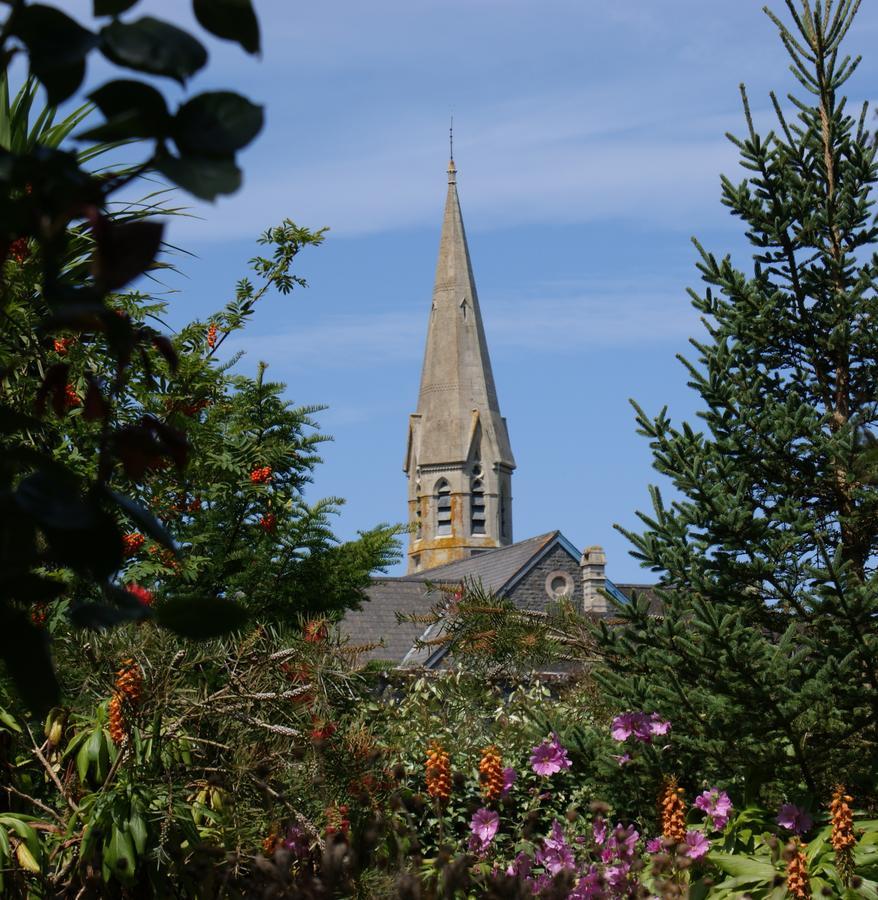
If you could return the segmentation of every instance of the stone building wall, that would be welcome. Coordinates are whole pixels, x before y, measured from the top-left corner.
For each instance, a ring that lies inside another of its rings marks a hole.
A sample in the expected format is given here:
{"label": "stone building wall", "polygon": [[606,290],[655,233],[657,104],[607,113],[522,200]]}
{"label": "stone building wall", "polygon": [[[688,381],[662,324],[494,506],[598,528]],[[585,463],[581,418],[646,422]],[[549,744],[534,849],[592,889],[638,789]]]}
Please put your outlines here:
{"label": "stone building wall", "polygon": [[[563,547],[557,546],[545,556],[507,595],[518,607],[533,610],[544,611],[550,603],[564,596],[571,596],[577,603],[581,602],[582,590],[579,561],[572,558]],[[553,594],[548,593],[554,587]]]}

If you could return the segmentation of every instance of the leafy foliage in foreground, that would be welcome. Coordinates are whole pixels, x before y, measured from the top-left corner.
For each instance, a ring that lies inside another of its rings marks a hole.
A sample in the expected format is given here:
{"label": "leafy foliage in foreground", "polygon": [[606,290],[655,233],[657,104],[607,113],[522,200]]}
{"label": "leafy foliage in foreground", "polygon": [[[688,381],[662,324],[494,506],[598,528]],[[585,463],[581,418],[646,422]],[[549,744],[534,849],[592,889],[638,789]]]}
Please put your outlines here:
{"label": "leafy foliage in foreground", "polygon": [[796,4],[788,0],[789,26],[771,13],[806,98],[790,97],[796,116],[789,118],[774,95],[777,129],[762,137],[754,128],[745,94],[746,133],[734,141],[747,176],[739,183],[723,178],[723,202],[744,224],[755,255],[750,274],[699,246],[705,292],[691,294],[709,335],[694,343],[698,363],[685,362],[691,386],[702,398],[701,427],[673,425],[664,410],[653,418],[637,407],[639,430],[650,439],[656,469],[670,480],[678,498],[669,504],[652,488],[653,513],[642,515],[646,532],[629,535],[641,562],[660,575],[664,617],[651,617],[644,602],[619,610],[626,627],[602,629],[599,648],[609,663],[601,681],[618,704],[677,712],[692,756],[750,781],[798,782],[811,794],[826,793],[832,778],[842,778],[873,794],[878,745],[878,618],[876,446],[878,419],[878,333],[874,327],[878,263],[873,188],[878,176],[877,152],[865,127],[865,107],[856,117],[839,93],[860,62],[843,54],[842,45],[859,3]]}
{"label": "leafy foliage in foreground", "polygon": [[[161,417],[137,409],[127,394],[135,362],[145,374],[175,372],[180,359],[167,336],[130,313],[117,293],[154,264],[162,242],[163,226],[142,214],[109,215],[110,198],[144,172],[159,171],[172,182],[205,199],[234,191],[241,182],[234,155],[254,138],[262,126],[262,109],[230,91],[209,92],[189,99],[172,115],[160,89],[128,77],[106,83],[90,98],[107,122],[78,138],[89,141],[126,143],[149,152],[136,166],[93,174],[87,167],[94,153],[77,154],[60,146],[83,119],[82,111],[55,125],[49,109],[30,121],[33,92],[29,86],[10,105],[4,76],[0,158],[0,237],[2,342],[0,360],[0,656],[32,709],[44,710],[58,701],[58,687],[43,634],[28,618],[28,606],[67,594],[77,623],[96,627],[149,616],[149,610],[113,581],[124,560],[123,520],[131,521],[174,554],[179,551],[152,512],[132,499],[128,486],[148,468],[165,462],[183,470],[190,452],[184,434]],[[95,50],[121,69],[185,81],[207,63],[207,52],[197,37],[154,17],[122,18],[135,2],[95,2],[95,16],[109,20],[97,32],[86,29],[55,6],[16,0],[7,4],[0,39],[4,70],[14,56],[26,56],[31,74],[45,87],[50,108],[72,96],[82,83],[88,58]],[[221,37],[234,37],[251,53],[259,48],[258,27],[249,1],[206,3],[197,0],[195,13],[205,28]],[[91,446],[72,445],[49,417],[63,418],[76,408],[95,432]],[[62,356],[73,340],[103,366],[75,368]],[[231,625],[228,606],[214,603],[216,626]],[[92,472],[81,471],[90,453],[95,453]]]}

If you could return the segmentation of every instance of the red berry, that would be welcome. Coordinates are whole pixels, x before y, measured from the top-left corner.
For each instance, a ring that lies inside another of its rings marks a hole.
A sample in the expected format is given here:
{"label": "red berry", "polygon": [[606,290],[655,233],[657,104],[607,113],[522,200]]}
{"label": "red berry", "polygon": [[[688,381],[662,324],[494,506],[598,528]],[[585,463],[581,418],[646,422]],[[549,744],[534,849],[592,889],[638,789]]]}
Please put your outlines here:
{"label": "red berry", "polygon": [[212,349],[216,346],[217,328],[215,324],[211,324],[208,329],[207,334],[207,342],[208,346]]}
{"label": "red berry", "polygon": [[129,584],[126,589],[131,594],[145,606],[151,606],[154,601],[154,596],[150,591],[137,584]]}

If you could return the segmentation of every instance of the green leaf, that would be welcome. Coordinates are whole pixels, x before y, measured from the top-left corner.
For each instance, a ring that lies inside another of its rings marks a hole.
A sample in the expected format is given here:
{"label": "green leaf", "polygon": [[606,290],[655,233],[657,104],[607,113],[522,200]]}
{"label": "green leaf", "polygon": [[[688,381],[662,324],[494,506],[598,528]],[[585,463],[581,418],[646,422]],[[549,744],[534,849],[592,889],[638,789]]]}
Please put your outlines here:
{"label": "green leaf", "polygon": [[218,37],[238,42],[248,53],[257,53],[260,49],[260,41],[259,24],[250,0],[193,0],[193,10],[198,21],[205,29]]}
{"label": "green leaf", "polygon": [[723,871],[739,879],[744,878],[750,883],[756,883],[771,882],[777,873],[773,865],[758,860],[751,857],[738,854],[728,854],[716,851],[709,854],[708,859]]}
{"label": "green leaf", "polygon": [[156,169],[174,183],[201,199],[212,201],[219,195],[233,193],[241,186],[241,173],[233,159],[213,159],[205,157],[175,157],[169,154],[164,154],[157,160]]}
{"label": "green leaf", "polygon": [[128,822],[128,829],[135,849],[138,855],[142,856],[145,850],[148,834],[145,822],[141,815],[135,812],[131,816]]}
{"label": "green leaf", "polygon": [[202,44],[190,34],[175,26],[147,15],[131,23],[115,21],[103,28],[100,33],[102,53],[116,64],[138,71],[169,77],[183,83],[206,64],[208,55]]}
{"label": "green leaf", "polygon": [[133,7],[139,0],[94,0],[94,16],[104,16],[117,15]]}
{"label": "green leaf", "polygon": [[128,79],[119,79],[108,83],[88,95],[107,120],[104,124],[79,135],[78,139],[108,141],[121,140],[133,137],[160,138],[167,134],[171,119],[164,97],[158,90],[142,82]]}
{"label": "green leaf", "polygon": [[203,600],[195,600],[183,598],[174,598],[162,604],[156,612],[156,619],[162,626],[184,637],[197,640],[203,640],[221,636],[241,628],[246,622],[248,617],[246,611],[238,604],[233,601],[222,598]]}
{"label": "green leaf", "polygon": [[136,861],[133,844],[130,836],[122,830],[113,826],[108,848],[108,863],[113,869],[115,875],[124,883],[132,883],[135,877]]}
{"label": "green leaf", "polygon": [[182,156],[229,157],[251,142],[262,128],[264,119],[262,107],[233,92],[225,91],[201,93],[186,103],[177,111],[171,134]]}
{"label": "green leaf", "polygon": [[59,703],[60,690],[54,670],[45,631],[34,625],[23,612],[0,606],[0,656],[19,694],[27,708],[37,715],[43,715]]}

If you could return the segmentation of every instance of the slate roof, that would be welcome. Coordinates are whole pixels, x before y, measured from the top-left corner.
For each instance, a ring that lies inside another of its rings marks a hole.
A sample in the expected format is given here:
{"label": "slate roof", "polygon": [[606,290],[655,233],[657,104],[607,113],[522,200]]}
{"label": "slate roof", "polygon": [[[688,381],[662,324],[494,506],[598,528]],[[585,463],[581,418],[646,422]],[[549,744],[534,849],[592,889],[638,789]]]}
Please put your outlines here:
{"label": "slate roof", "polygon": [[[376,648],[360,654],[359,663],[375,660],[387,660],[398,666],[406,657],[406,665],[422,665],[439,653],[437,647],[413,651],[416,639],[427,636],[428,622],[398,622],[397,614],[428,615],[439,598],[439,594],[429,591],[429,585],[457,584],[467,579],[479,580],[484,588],[499,595],[557,540],[570,547],[563,535],[557,530],[408,576],[376,578],[368,590],[369,601],[364,603],[360,610],[349,612],[339,625],[340,631],[349,638],[351,644],[381,644]],[[660,615],[662,607],[652,584],[617,584],[608,581],[608,590],[610,585],[629,598],[634,592],[648,597],[652,614]]]}
{"label": "slate roof", "polygon": [[406,578],[382,578],[375,580],[367,590],[370,600],[362,605],[361,610],[347,612],[340,626],[342,633],[346,635],[352,645],[378,643],[383,645],[359,655],[359,663],[379,659],[392,660],[395,666],[406,655],[427,627],[425,623],[398,622],[396,613],[428,614],[436,598],[426,593],[424,583]]}
{"label": "slate roof", "polygon": [[554,531],[506,546],[481,553],[466,559],[459,560],[421,572],[411,576],[406,576],[407,580],[414,580],[436,584],[457,583],[469,578],[480,580],[485,589],[495,593],[501,591],[521,570],[530,560],[561,533]]}

